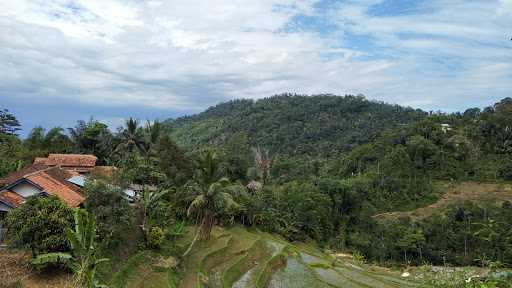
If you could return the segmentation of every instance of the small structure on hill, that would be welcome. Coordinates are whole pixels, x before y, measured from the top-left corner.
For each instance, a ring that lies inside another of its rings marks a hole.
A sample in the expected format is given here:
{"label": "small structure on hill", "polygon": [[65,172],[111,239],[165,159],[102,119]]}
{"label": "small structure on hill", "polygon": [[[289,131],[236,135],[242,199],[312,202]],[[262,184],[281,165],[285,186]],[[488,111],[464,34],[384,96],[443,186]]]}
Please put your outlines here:
{"label": "small structure on hill", "polygon": [[445,133],[447,133],[447,132],[452,130],[452,128],[450,124],[444,123],[439,126],[441,126],[441,130]]}

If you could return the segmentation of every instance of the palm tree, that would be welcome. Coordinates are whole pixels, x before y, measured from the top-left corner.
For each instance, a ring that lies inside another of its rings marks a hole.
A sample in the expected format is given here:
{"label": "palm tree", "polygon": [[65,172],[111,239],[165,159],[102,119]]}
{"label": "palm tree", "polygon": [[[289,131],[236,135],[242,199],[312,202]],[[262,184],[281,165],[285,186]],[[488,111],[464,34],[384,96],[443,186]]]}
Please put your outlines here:
{"label": "palm tree", "polygon": [[37,256],[32,262],[34,265],[41,265],[53,263],[66,263],[72,270],[75,274],[74,281],[74,287],[85,287],[89,288],[102,287],[107,287],[99,284],[96,278],[96,270],[98,265],[109,260],[105,258],[98,259],[95,240],[96,236],[96,224],[94,215],[90,214],[85,210],[76,208],[74,216],[75,224],[74,231],[68,228],[66,232],[69,243],[70,242],[72,253],[50,253]]}
{"label": "palm tree", "polygon": [[141,151],[148,160],[153,153],[153,151],[155,146],[158,142],[160,138],[164,131],[164,126],[159,121],[155,121],[152,123],[148,121],[145,127],[144,132],[144,138],[140,146]]}
{"label": "palm tree", "polygon": [[190,187],[196,190],[197,195],[189,206],[187,211],[188,217],[194,214],[202,220],[199,227],[200,231],[200,239],[205,240],[209,239],[211,231],[216,220],[217,216],[225,212],[231,211],[239,206],[233,199],[230,188],[230,182],[227,178],[223,178],[218,181],[213,183],[206,189],[201,189],[200,186]]}
{"label": "palm tree", "polygon": [[218,156],[216,152],[212,150],[205,150],[200,158],[198,168],[195,174],[195,179],[198,184],[201,185],[203,190],[205,190],[213,183],[217,181],[222,178],[222,170],[221,163],[218,158]]}
{"label": "palm tree", "polygon": [[139,125],[139,121],[130,117],[125,123],[126,127],[122,130],[120,134],[121,142],[116,146],[115,152],[121,153],[125,152],[132,153],[136,149],[143,151],[143,136],[141,132]]}
{"label": "palm tree", "polygon": [[231,192],[232,185],[227,178],[220,178],[221,174],[221,166],[216,153],[212,149],[204,152],[198,164],[200,164],[195,176],[195,181],[185,186],[195,195],[187,210],[187,216],[196,215],[200,222],[199,229],[195,237],[190,246],[184,254],[187,255],[198,238],[205,240],[209,239],[212,228],[218,216],[223,213],[237,209],[239,206],[233,199]]}

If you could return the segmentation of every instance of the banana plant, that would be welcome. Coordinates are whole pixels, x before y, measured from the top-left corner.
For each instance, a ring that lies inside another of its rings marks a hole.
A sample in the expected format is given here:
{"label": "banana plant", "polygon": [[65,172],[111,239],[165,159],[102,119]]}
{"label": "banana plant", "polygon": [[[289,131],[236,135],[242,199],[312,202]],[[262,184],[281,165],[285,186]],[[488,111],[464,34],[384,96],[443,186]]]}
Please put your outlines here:
{"label": "banana plant", "polygon": [[97,251],[95,246],[96,230],[96,223],[93,215],[82,209],[75,209],[74,216],[75,223],[74,230],[68,228],[66,234],[72,250],[71,254],[63,252],[42,254],[36,257],[32,262],[35,266],[61,263],[66,265],[75,273],[74,282],[74,287],[81,287],[93,288],[108,287],[99,283],[96,278],[96,271],[98,266],[102,263],[109,261],[107,258],[97,258]]}

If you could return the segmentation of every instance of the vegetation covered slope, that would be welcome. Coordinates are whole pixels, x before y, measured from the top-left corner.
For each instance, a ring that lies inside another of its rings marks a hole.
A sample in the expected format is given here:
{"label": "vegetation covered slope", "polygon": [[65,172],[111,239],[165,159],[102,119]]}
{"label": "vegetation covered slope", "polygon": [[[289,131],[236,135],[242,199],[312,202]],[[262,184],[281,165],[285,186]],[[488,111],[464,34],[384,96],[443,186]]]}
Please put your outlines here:
{"label": "vegetation covered slope", "polygon": [[460,183],[446,182],[440,183],[440,188],[444,194],[439,200],[432,204],[409,211],[388,212],[375,215],[374,218],[379,219],[395,219],[407,217],[419,220],[427,218],[437,213],[445,212],[451,206],[462,202],[485,203],[490,202],[492,203],[497,202],[500,204],[507,201],[512,201],[512,183],[482,183],[469,181]]}
{"label": "vegetation covered slope", "polygon": [[[296,245],[266,233],[255,230],[247,230],[241,227],[235,227],[224,229],[216,227],[213,231],[211,238],[205,242],[197,242],[192,251],[177,268],[175,277],[168,277],[166,282],[162,282],[161,277],[145,278],[144,282],[140,281],[139,277],[131,277],[125,287],[167,287],[176,283],[178,287],[240,287],[355,287],[380,287],[384,288],[401,287],[414,287],[418,285],[413,281],[406,281],[396,272],[391,272],[385,269],[367,265],[347,259],[336,258],[332,255],[325,254],[314,247],[304,244]],[[136,275],[149,268],[142,261],[139,266],[132,265],[130,275]],[[194,229],[190,228],[178,245],[187,246],[193,236]],[[161,275],[170,275],[164,271],[160,271]]]}
{"label": "vegetation covered slope", "polygon": [[220,146],[227,143],[231,138],[240,134],[245,134],[249,145],[265,147],[275,154],[294,155],[322,155],[327,156],[350,150],[359,144],[370,142],[383,130],[406,124],[423,117],[425,113],[419,110],[367,100],[361,96],[347,96],[343,97],[330,95],[304,96],[285,94],[257,100],[235,100],[214,106],[199,114],[166,121],[173,129],[173,134],[178,144],[184,147],[194,147],[208,145]]}

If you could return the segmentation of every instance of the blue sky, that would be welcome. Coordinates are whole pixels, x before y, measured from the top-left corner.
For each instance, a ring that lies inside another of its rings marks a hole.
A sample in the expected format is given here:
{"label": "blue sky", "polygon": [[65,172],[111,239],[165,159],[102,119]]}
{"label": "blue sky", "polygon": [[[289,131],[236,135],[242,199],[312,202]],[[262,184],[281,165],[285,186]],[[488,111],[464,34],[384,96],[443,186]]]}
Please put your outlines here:
{"label": "blue sky", "polygon": [[0,107],[11,109],[23,123],[24,133],[36,125],[70,127],[79,119],[88,119],[92,116],[115,127],[131,116],[143,119],[161,119],[199,112],[211,105],[236,98],[261,98],[284,92],[302,93],[363,94],[372,99],[430,110],[455,111],[477,106],[486,106],[512,95],[512,0],[440,0],[422,1],[400,0],[301,0],[211,0],[153,1],[130,0],[8,0],[0,2]]}

